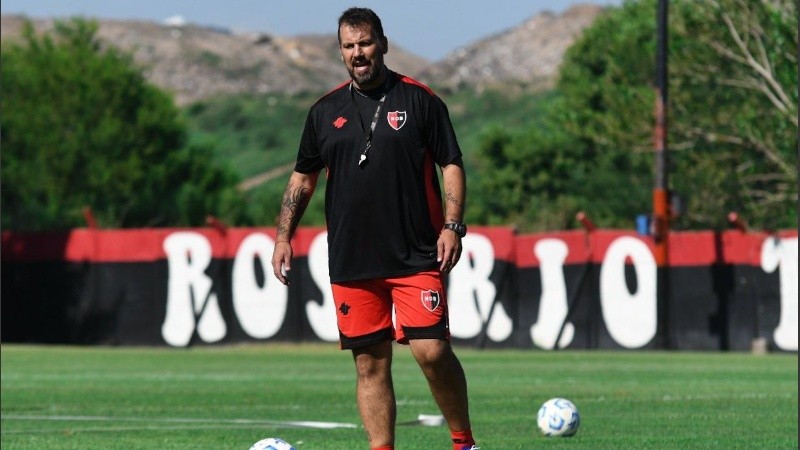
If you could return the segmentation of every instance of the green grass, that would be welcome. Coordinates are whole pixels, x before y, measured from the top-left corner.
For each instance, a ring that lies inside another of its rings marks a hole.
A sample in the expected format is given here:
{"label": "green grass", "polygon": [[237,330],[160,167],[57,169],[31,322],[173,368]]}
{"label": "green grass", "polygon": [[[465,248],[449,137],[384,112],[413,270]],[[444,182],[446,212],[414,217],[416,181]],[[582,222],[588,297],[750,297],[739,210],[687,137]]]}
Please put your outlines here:
{"label": "green grass", "polygon": [[[269,344],[181,349],[153,348],[63,347],[2,345],[2,449],[245,449],[262,437],[279,436],[295,444],[298,450],[368,449],[362,428],[317,429],[292,427],[274,422],[301,421],[360,423],[354,398],[353,364],[348,352],[339,351],[334,344]],[[478,350],[456,348],[469,379],[473,429],[483,450],[502,450],[540,448],[621,449],[798,449],[798,354],[693,353],[580,351],[548,352],[529,350]],[[397,347],[394,369],[399,422],[414,420],[419,414],[438,414],[422,377],[406,347]],[[534,417],[539,405],[554,395],[572,399],[581,411],[582,426],[574,438],[543,438],[536,430]],[[447,449],[449,436],[445,427],[398,426],[398,449]]]}

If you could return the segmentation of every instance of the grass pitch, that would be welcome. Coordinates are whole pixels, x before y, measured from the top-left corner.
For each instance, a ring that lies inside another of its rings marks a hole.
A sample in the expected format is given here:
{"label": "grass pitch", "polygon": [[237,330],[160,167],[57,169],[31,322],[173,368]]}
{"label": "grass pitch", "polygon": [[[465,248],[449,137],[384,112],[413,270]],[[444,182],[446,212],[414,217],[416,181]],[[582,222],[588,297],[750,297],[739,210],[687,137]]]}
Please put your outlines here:
{"label": "grass pitch", "polygon": [[[2,345],[1,445],[3,449],[248,449],[253,442],[268,436],[282,437],[300,450],[338,450],[369,449],[355,405],[353,365],[349,352],[339,351],[334,344],[269,344],[182,349],[30,346]],[[455,348],[468,376],[473,430],[483,450],[504,450],[542,448],[598,449],[798,449],[798,354],[774,354],[595,351],[479,350]],[[398,423],[412,422],[421,414],[439,414],[423,378],[407,348],[398,345],[395,352],[394,379],[398,402]],[[571,438],[544,438],[536,430],[535,417],[539,404],[555,396],[567,397],[579,407],[582,423],[577,435]],[[400,425],[397,429],[397,449],[450,449],[447,427]],[[317,428],[338,423],[339,428]]]}

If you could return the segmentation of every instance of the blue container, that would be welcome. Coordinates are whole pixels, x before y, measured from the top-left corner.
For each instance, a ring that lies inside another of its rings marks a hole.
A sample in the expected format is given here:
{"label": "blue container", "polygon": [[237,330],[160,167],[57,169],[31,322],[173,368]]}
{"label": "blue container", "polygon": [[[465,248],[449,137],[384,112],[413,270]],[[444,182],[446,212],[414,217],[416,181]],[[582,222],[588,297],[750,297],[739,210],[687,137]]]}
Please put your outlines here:
{"label": "blue container", "polygon": [[636,215],[636,229],[638,234],[643,235],[651,235],[651,219],[649,215]]}

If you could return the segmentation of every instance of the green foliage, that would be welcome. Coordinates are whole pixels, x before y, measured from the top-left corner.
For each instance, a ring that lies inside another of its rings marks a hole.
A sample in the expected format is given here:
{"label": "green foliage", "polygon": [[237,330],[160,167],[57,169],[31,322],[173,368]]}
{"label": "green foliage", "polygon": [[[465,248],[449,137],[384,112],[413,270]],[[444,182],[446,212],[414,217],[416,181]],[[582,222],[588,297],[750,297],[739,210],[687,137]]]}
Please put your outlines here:
{"label": "green foliage", "polygon": [[201,141],[211,143],[217,148],[220,160],[229,160],[238,173],[245,177],[253,176],[269,169],[294,161],[302,129],[308,109],[318,97],[314,94],[288,95],[245,95],[223,96],[212,98],[192,104],[185,109],[183,116],[190,128],[190,141],[194,142]]}
{"label": "green foliage", "polygon": [[[228,96],[213,98],[190,105],[184,111],[184,117],[190,129],[190,142],[201,142],[214,147],[219,158],[230,162],[242,178],[254,177],[291,164],[295,159],[305,117],[311,105],[319,98],[319,94],[306,93],[298,95],[273,94],[250,96]],[[464,154],[469,177],[468,196],[471,205],[479,206],[485,193],[475,181],[484,175],[477,168],[476,153],[482,133],[496,126],[521,127],[540,114],[540,110],[549,94],[537,94],[525,92],[488,90],[478,93],[466,90],[441,94],[446,102]],[[270,226],[275,224],[290,168],[248,191],[247,216],[252,223]],[[325,182],[322,177],[301,224],[321,226],[325,224],[324,209]],[[478,217],[469,207],[467,212],[473,217]]]}
{"label": "green foliage", "polygon": [[437,94],[446,102],[460,145],[469,164],[474,163],[478,148],[485,132],[490,132],[497,127],[512,130],[528,127],[532,123],[539,119],[553,96],[552,92],[529,92],[513,86],[508,86],[507,90],[493,89],[488,89],[477,91],[470,89],[463,89],[456,91],[436,90]]}
{"label": "green foliage", "polygon": [[[567,227],[576,210],[575,199],[569,192],[568,183],[576,177],[581,177],[585,168],[574,163],[579,160],[561,149],[577,148],[567,135],[549,127],[531,128],[524,132],[514,136],[499,127],[485,134],[481,146],[483,150],[479,155],[479,164],[495,167],[490,176],[483,176],[478,179],[479,194],[472,200],[472,214],[477,215],[482,223],[493,225],[509,224],[521,229],[560,229]],[[534,154],[529,151],[530,145],[539,149]]]}
{"label": "green foliage", "polygon": [[2,184],[3,228],[21,230],[63,229],[84,225],[83,206],[91,207],[101,227],[125,227],[202,224],[207,214],[216,214],[227,220],[240,219],[244,200],[235,192],[236,174],[213,163],[211,148],[198,145],[186,146],[186,127],[170,97],[146,82],[129,57],[111,48],[103,48],[96,37],[97,24],[75,18],[69,22],[57,23],[54,33],[37,36],[29,22],[25,27],[24,42],[4,45],[2,49]]}
{"label": "green foliage", "polygon": [[[242,178],[256,177],[268,172],[273,173],[272,178],[247,190],[246,216],[249,224],[272,226],[278,214],[289,172],[296,157],[298,145],[308,109],[319,97],[315,94],[283,95],[251,95],[222,96],[194,103],[183,110],[183,116],[190,129],[190,142],[206,144],[214,148],[218,163],[229,163]],[[320,184],[303,218],[303,224],[324,225],[324,182]],[[276,173],[270,172],[278,168],[285,169]]]}
{"label": "green foliage", "polygon": [[689,207],[691,223],[708,226],[720,226],[725,212],[735,210],[757,227],[770,229],[797,226],[797,128],[798,124],[797,7],[795,3],[782,0],[720,0],[696,5],[683,1],[673,23],[674,35],[672,58],[676,61],[673,79],[674,139],[681,148],[676,157],[677,176],[673,178],[677,190],[691,193]]}
{"label": "green foliage", "polygon": [[[91,206],[103,226],[201,225],[209,213],[232,225],[274,225],[287,178],[293,164],[306,113],[320,93],[227,96],[205,100],[178,111],[164,93],[147,84],[128,56],[100,45],[95,36],[96,24],[78,21],[58,25],[54,36],[36,37],[29,27],[23,44],[2,46],[2,227],[18,229],[66,228],[83,225],[82,206]],[[654,165],[653,140],[655,92],[656,0],[628,0],[600,15],[566,53],[555,90],[535,94],[517,86],[483,90],[438,90],[447,104],[464,154],[468,175],[467,221],[474,224],[513,225],[522,231],[576,228],[575,213],[584,210],[599,227],[632,228],[635,215],[651,212]],[[687,213],[673,222],[675,229],[725,228],[726,212],[737,211],[755,228],[794,228],[797,220],[797,5],[789,0],[721,0],[700,2],[678,0],[670,1],[668,139],[670,188],[687,199]],[[324,225],[324,185],[322,180],[303,218],[303,225]],[[200,55],[211,66],[216,62],[207,55]],[[244,179],[245,192],[234,188]]]}
{"label": "green foliage", "polygon": [[[797,59],[797,6],[784,0],[696,2],[686,0],[670,2],[669,121],[670,178],[672,190],[688,198],[688,211],[674,226],[688,228],[724,227],[727,211],[739,211],[753,226],[764,228],[794,228],[797,218]],[[631,227],[635,215],[650,211],[654,166],[653,139],[655,92],[656,0],[628,1],[598,17],[566,54],[556,92],[549,100],[545,112],[523,130],[501,129],[487,134],[479,150],[480,169],[493,175],[479,180],[486,195],[479,200],[477,221],[491,223],[513,222],[523,229],[548,229],[555,225],[576,226],[569,214],[575,209],[585,210],[600,227]]]}
{"label": "green foliage", "polygon": [[[653,80],[655,69],[655,0],[628,2],[623,8],[609,10],[584,31],[580,39],[567,51],[559,73],[558,91],[562,94],[563,103],[560,107],[559,123],[566,131],[584,141],[591,158],[598,157],[601,153],[609,151],[617,153],[642,153],[651,148],[654,97]],[[637,155],[624,155],[633,158]]]}
{"label": "green foliage", "polygon": [[539,113],[520,130],[505,129],[486,136],[479,149],[480,167],[493,173],[491,177],[482,177],[478,180],[486,200],[470,206],[477,209],[478,221],[494,224],[511,223],[524,231],[572,228],[576,226],[575,213],[583,210],[598,224],[605,227],[631,227],[635,215],[648,211],[652,180],[652,158],[646,151],[651,134],[653,92],[648,85],[654,66],[639,61],[653,61],[652,17],[624,9],[622,13],[601,15],[566,54],[556,92],[545,98]]}

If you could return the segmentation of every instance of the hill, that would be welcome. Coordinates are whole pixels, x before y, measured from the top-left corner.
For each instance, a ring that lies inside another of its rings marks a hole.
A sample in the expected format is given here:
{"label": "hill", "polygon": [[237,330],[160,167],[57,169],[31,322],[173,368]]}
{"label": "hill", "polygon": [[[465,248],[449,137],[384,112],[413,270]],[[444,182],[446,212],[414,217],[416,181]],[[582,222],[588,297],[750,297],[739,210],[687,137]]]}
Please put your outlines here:
{"label": "hill", "polygon": [[430,82],[456,89],[463,86],[469,86],[479,89],[509,83],[532,87],[537,90],[546,89],[552,87],[565,52],[579,35],[583,29],[590,25],[602,10],[598,5],[576,5],[559,15],[549,12],[543,12],[527,20],[518,26],[456,50],[437,63],[424,69],[419,77]]}
{"label": "hill", "polygon": [[[98,35],[105,42],[133,54],[135,61],[142,66],[151,82],[173,93],[178,104],[184,105],[214,96],[241,93],[280,93],[323,92],[347,78],[339,57],[335,33],[321,35],[279,36],[263,33],[234,33],[227,29],[192,24],[96,19],[99,25]],[[578,5],[558,15],[546,11],[525,21],[519,26],[459,48],[441,61],[431,62],[393,44],[386,63],[395,70],[435,86],[480,88],[507,83],[527,86],[540,90],[552,86],[564,53],[578,35],[603,9],[595,5]],[[0,31],[3,41],[16,39],[20,36],[25,17],[3,14]],[[30,18],[39,32],[53,29],[53,19]]]}

